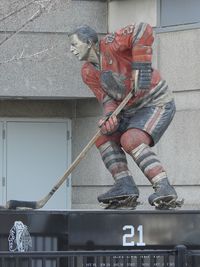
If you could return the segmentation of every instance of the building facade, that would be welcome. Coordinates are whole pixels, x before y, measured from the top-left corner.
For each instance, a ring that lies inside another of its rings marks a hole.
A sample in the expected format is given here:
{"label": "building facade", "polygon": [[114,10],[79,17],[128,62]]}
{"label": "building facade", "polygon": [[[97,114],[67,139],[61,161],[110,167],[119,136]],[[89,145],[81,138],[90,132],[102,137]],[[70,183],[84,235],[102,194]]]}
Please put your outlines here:
{"label": "building facade", "polygon": [[[78,26],[84,24],[92,25],[100,36],[133,22],[147,21],[154,27],[155,33],[154,56],[153,64],[167,81],[174,94],[177,110],[174,120],[155,149],[165,166],[169,175],[169,179],[175,187],[180,197],[185,199],[185,206],[193,208],[199,208],[198,193],[200,189],[199,175],[200,171],[200,124],[200,57],[199,47],[200,39],[200,18],[199,11],[200,3],[196,0],[146,0],[74,1],[60,0],[51,5],[44,8],[48,0],[39,6],[37,2],[28,5],[28,1],[15,2],[3,0],[0,6],[1,11],[0,24],[0,67],[1,71],[0,110],[0,129],[2,133],[0,143],[1,158],[0,162],[1,180],[0,185],[1,205],[10,199],[32,200],[42,198],[62,175],[70,164],[78,155],[93,136],[97,129],[97,122],[101,114],[101,108],[92,94],[82,81],[80,73],[81,65],[70,53],[67,33]],[[78,209],[97,208],[98,204],[96,199],[97,195],[105,191],[114,182],[105,168],[94,146],[71,174],[71,179],[60,188],[45,207],[45,209],[64,209],[69,208]],[[148,195],[152,192],[151,186],[138,169],[133,161],[129,158],[129,166],[140,189],[140,201],[144,204],[137,208],[146,209],[151,208],[147,202]],[[38,17],[34,18],[36,12],[40,12]]]}

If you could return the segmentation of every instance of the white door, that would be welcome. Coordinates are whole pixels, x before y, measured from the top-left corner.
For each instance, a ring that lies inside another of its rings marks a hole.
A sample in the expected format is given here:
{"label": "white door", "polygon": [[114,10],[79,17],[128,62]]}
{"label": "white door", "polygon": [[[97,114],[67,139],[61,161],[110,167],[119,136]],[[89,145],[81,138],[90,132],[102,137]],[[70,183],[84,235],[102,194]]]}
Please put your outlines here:
{"label": "white door", "polygon": [[[57,181],[64,173],[70,163],[70,146],[68,136],[69,130],[69,121],[38,120],[17,121],[11,120],[6,122],[6,132],[5,136],[6,150],[6,176],[7,200],[13,199],[17,200],[36,201],[44,197],[52,188]],[[70,184],[65,182],[61,187],[48,202],[43,209],[63,209],[70,208],[70,191],[71,193]]]}

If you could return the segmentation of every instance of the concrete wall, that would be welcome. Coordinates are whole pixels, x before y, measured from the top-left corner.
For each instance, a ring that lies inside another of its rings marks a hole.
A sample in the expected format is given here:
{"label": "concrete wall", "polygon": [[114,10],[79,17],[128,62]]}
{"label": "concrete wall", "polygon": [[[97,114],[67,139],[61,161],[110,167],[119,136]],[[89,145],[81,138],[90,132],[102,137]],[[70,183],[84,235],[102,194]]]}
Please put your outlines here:
{"label": "concrete wall", "polygon": [[[0,79],[1,86],[0,97],[15,98],[47,98],[53,99],[57,98],[90,97],[90,93],[82,83],[79,73],[80,71],[80,63],[73,58],[69,50],[69,44],[67,36],[67,32],[82,24],[92,25],[100,33],[105,33],[107,30],[107,3],[96,1],[69,1],[57,1],[57,4],[51,9],[43,13],[41,16],[30,23],[17,34],[1,45],[3,40],[18,29],[28,21],[39,9],[37,4],[31,5],[22,11],[0,23],[0,70],[1,74]],[[1,9],[2,17],[14,10],[18,9],[24,5],[23,1],[14,8],[9,0],[1,0]]]}
{"label": "concrete wall", "polygon": [[114,31],[119,28],[130,24],[134,22],[135,23],[143,21],[150,23],[153,27],[157,25],[157,1],[155,0],[125,0],[121,1],[115,0],[109,3],[108,10],[108,26],[109,32]]}
{"label": "concrete wall", "polygon": [[188,206],[200,208],[200,204],[198,198],[198,193],[200,189],[200,182],[199,178],[200,168],[200,162],[199,158],[200,152],[200,137],[199,139],[200,126],[199,122],[200,116],[200,60],[200,55],[198,46],[199,40],[200,29],[189,29],[191,30],[186,30],[157,34],[158,44],[158,66],[162,74],[168,81],[170,87],[174,92],[177,108],[177,112],[174,121],[164,137],[158,147],[159,153],[168,169],[172,182],[176,185],[180,196],[185,197],[185,202]]}
{"label": "concrete wall", "polygon": [[58,118],[71,118],[75,116],[76,112],[76,101],[70,100],[59,100],[55,101],[49,100],[0,100],[0,117],[24,118],[53,118],[51,117]]}

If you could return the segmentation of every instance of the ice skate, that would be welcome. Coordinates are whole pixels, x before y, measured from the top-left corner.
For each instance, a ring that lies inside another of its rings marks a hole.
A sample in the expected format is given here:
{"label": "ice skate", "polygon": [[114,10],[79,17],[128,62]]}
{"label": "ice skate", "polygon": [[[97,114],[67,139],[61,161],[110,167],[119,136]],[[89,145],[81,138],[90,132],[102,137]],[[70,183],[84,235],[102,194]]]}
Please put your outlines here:
{"label": "ice skate", "polygon": [[120,209],[122,208],[135,209],[136,207],[139,203],[137,199],[139,196],[139,191],[133,180],[132,176],[128,176],[116,180],[116,181],[112,188],[105,193],[98,196],[98,200],[102,206],[106,209]]}
{"label": "ice skate", "polygon": [[149,196],[149,202],[151,205],[156,207],[156,209],[173,209],[177,207],[181,207],[183,203],[183,200],[179,201],[178,199],[177,201],[177,194],[175,190],[169,183],[168,179],[166,178],[163,179],[153,185],[155,192]]}

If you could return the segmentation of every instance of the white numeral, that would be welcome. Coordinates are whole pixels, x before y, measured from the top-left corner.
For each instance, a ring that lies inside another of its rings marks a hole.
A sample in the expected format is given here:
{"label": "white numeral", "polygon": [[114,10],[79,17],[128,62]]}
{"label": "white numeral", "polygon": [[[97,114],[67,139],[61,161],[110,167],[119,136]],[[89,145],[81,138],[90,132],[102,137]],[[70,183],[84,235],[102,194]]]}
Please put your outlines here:
{"label": "white numeral", "polygon": [[[135,246],[135,243],[133,239],[134,239],[135,233],[135,227],[132,225],[126,225],[123,227],[123,231],[127,231],[128,229],[129,233],[125,233],[123,236],[123,246]],[[141,225],[139,225],[137,229],[137,230],[139,234],[139,242],[136,243],[136,246],[143,246],[147,245],[143,242],[143,226]]]}
{"label": "white numeral", "polygon": [[129,238],[133,238],[134,237],[134,233],[135,231],[133,226],[131,225],[125,225],[123,228],[124,232],[126,230],[130,230],[130,233],[124,234],[123,237],[123,246],[133,246],[135,245],[134,241],[128,241]]}
{"label": "white numeral", "polygon": [[145,246],[146,245],[143,241],[143,226],[141,225],[139,225],[137,229],[139,233],[139,242],[137,242],[137,246]]}

